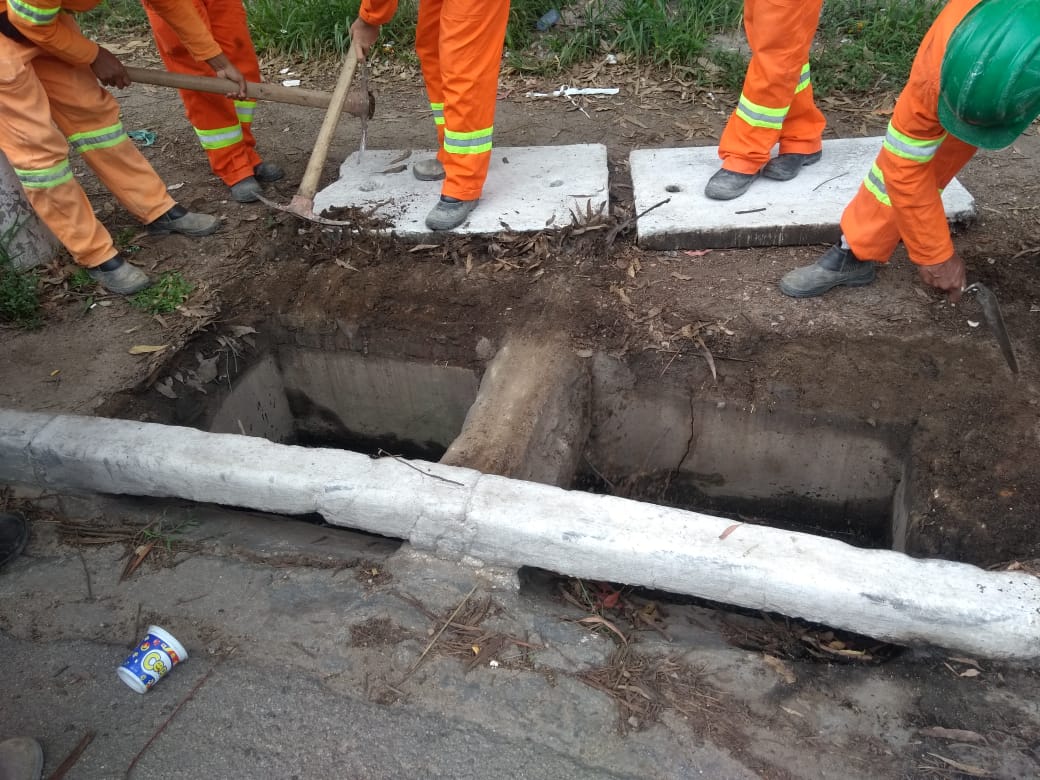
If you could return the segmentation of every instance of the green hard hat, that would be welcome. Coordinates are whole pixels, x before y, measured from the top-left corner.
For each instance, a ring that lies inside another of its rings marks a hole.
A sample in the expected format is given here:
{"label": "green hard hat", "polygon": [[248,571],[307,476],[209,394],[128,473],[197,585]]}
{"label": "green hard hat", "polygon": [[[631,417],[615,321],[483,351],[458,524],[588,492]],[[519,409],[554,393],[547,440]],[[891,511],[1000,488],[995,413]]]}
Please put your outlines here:
{"label": "green hard hat", "polygon": [[982,0],[959,23],[950,37],[941,67],[938,113],[940,121],[946,130],[963,141],[977,147],[997,149],[1010,145],[1040,113],[1040,0]]}

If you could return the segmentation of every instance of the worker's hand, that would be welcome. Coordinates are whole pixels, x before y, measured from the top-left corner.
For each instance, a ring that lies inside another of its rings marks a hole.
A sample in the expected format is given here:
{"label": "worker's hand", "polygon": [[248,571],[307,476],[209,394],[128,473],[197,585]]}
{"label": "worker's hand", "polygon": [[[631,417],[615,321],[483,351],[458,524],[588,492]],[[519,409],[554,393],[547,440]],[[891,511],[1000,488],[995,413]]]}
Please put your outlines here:
{"label": "worker's hand", "polygon": [[965,263],[956,251],[948,260],[938,264],[918,267],[920,277],[924,283],[943,292],[947,293],[951,303],[955,303],[960,300],[966,284],[966,274]]}
{"label": "worker's hand", "polygon": [[211,58],[206,61],[209,66],[213,69],[217,77],[227,79],[236,82],[238,88],[238,92],[229,92],[226,96],[233,99],[244,99],[247,97],[246,90],[246,81],[243,75],[231,62],[225,54],[221,54]]}
{"label": "worker's hand", "polygon": [[350,29],[351,35],[351,44],[355,49],[357,53],[357,58],[359,62],[364,62],[370,49],[377,39],[380,31],[379,26],[369,24],[359,17],[352,24]]}
{"label": "worker's hand", "polygon": [[91,69],[102,84],[119,88],[129,87],[132,82],[124,66],[116,56],[103,47],[99,46],[97,56],[91,64]]}

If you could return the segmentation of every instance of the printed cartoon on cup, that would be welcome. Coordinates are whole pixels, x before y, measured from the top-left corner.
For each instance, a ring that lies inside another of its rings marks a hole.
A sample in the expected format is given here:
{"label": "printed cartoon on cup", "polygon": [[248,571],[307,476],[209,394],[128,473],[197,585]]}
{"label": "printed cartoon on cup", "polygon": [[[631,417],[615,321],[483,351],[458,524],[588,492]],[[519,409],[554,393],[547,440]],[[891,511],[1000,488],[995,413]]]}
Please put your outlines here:
{"label": "printed cartoon on cup", "polygon": [[138,693],[145,693],[173,668],[188,657],[187,651],[171,634],[160,627],[152,625],[148,628],[145,636],[136,646],[117,670],[118,676],[130,687]]}

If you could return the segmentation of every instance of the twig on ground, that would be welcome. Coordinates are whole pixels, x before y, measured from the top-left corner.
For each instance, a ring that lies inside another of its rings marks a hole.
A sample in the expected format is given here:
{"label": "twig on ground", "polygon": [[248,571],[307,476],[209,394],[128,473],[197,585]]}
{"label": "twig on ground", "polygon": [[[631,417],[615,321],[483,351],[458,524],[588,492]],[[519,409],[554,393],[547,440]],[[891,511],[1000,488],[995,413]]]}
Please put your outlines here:
{"label": "twig on ground", "polygon": [[651,211],[660,207],[670,202],[671,198],[667,198],[649,207],[642,212],[630,217],[613,228],[606,234],[605,243],[608,248],[612,246],[618,235],[628,229],[642,217]]}
{"label": "twig on ground", "polygon": [[424,475],[452,484],[460,486],[465,486],[463,483],[440,476],[424,470],[410,463],[401,457],[388,452],[380,448],[378,451],[378,455],[389,457],[415,470]]}
{"label": "twig on ground", "polygon": [[440,637],[459,613],[470,597],[477,589],[479,583],[474,585],[437,632],[430,641],[420,656],[398,684],[399,685],[409,678],[419,666]]}
{"label": "twig on ground", "polygon": [[221,658],[212,668],[208,670],[185,697],[179,702],[171,713],[162,723],[132,760],[127,768],[125,777],[129,777],[138,762],[153,743],[161,734],[188,701],[190,701],[225,659]]}
{"label": "twig on ground", "polygon": [[78,556],[81,562],[85,574],[88,598],[91,602],[94,598],[92,588],[92,583],[90,574],[84,557],[81,551],[78,551]]}
{"label": "twig on ground", "polygon": [[85,734],[80,741],[48,778],[48,780],[62,780],[68,772],[75,764],[85,750],[93,740],[97,733],[92,731]]}

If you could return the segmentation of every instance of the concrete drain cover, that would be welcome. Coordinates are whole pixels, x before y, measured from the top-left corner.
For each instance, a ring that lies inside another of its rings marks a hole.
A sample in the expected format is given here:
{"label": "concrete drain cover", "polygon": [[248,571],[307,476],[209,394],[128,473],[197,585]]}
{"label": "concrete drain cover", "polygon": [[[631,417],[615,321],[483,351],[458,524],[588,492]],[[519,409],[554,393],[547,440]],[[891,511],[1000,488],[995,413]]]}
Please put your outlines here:
{"label": "concrete drain cover", "polygon": [[[853,197],[881,147],[882,137],[825,141],[821,162],[803,169],[795,180],[782,182],[759,178],[745,195],[732,201],[714,201],[703,194],[705,183],[721,164],[715,147],[634,150],[630,162],[637,214],[670,197],[670,202],[642,216],[637,223],[638,245],[648,249],[723,248],[831,243],[840,235],[839,220],[844,208]],[[943,198],[948,218],[954,222],[968,221],[976,215],[973,197],[956,179],[945,190]]]}
{"label": "concrete drain cover", "polygon": [[[493,234],[506,229],[518,232],[537,232],[549,226],[561,226],[570,223],[572,210],[585,215],[590,201],[594,212],[603,204],[604,214],[609,210],[608,170],[606,146],[594,144],[560,146],[495,148],[492,153],[491,166],[480,205],[455,233],[472,234]],[[365,210],[374,209],[374,217],[387,219],[398,237],[407,240],[429,239],[432,234],[425,226],[425,216],[435,204],[440,192],[441,181],[417,181],[410,170],[414,162],[434,156],[434,151],[369,150],[358,164],[357,152],[349,156],[340,168],[340,178],[318,193],[315,199],[315,211],[319,213],[328,208],[356,207]]]}

